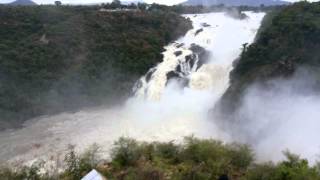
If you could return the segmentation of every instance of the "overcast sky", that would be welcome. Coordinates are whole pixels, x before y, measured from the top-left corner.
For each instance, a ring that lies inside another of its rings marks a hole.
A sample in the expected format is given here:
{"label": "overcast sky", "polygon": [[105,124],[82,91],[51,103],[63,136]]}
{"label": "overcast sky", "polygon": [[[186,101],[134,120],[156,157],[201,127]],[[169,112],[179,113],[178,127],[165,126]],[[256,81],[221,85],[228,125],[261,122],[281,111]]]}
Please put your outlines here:
{"label": "overcast sky", "polygon": [[[59,0],[63,3],[70,4],[89,4],[94,3],[109,2],[113,0]],[[171,5],[180,3],[187,0],[145,0],[145,2],[150,3],[156,2],[155,3]],[[56,0],[32,0],[35,2],[39,4],[51,4]],[[1,3],[6,3],[14,1],[15,0],[0,0]],[[299,0],[285,0],[287,1],[294,2]],[[124,1],[138,1],[136,0],[121,0]],[[309,0],[312,1],[317,1],[315,0]]]}

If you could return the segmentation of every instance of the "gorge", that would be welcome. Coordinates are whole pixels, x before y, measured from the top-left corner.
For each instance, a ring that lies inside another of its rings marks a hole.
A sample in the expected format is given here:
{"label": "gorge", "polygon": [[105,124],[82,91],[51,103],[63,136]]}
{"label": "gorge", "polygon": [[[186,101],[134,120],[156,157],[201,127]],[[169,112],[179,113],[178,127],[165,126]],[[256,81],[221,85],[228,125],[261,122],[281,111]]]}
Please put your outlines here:
{"label": "gorge", "polygon": [[[219,133],[219,129],[215,126],[214,122],[210,122],[207,118],[208,111],[218,100],[227,88],[229,81],[229,73],[232,68],[232,63],[241,53],[242,44],[252,42],[258,29],[264,13],[245,12],[248,18],[241,20],[230,17],[221,12],[205,14],[185,15],[186,18],[190,18],[193,23],[194,28],[174,43],[165,47],[164,57],[163,61],[150,71],[153,71],[148,83],[145,76],[141,80],[143,84],[136,88],[136,96],[129,99],[124,107],[115,107],[111,109],[97,109],[85,110],[73,113],[63,113],[59,115],[37,118],[26,123],[24,128],[16,130],[8,130],[0,134],[1,148],[1,160],[16,159],[34,160],[32,158],[44,158],[47,162],[49,157],[62,154],[69,144],[73,144],[80,151],[94,143],[98,143],[107,152],[114,141],[123,136],[149,141],[160,140],[158,141],[180,140],[185,136],[193,135],[201,137],[214,138],[223,137],[223,132]],[[195,44],[208,51],[206,63],[199,63],[199,54],[195,54],[191,49]],[[180,66],[181,77],[167,81],[167,73],[175,70]],[[186,86],[178,85],[179,78],[187,81]],[[189,56],[194,56],[194,63],[187,62]],[[196,34],[199,29],[204,31]],[[182,54],[176,55],[176,51]]]}

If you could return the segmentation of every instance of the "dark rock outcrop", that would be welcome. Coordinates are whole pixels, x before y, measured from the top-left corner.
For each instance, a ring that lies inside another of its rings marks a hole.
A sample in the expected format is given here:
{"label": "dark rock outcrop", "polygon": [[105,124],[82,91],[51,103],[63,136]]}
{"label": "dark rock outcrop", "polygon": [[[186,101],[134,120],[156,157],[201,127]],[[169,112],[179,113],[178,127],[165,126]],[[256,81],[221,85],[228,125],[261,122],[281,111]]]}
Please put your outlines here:
{"label": "dark rock outcrop", "polygon": [[[192,51],[192,54],[188,55],[184,57],[185,59],[178,65],[177,66],[174,71],[170,71],[166,76],[167,76],[167,85],[171,80],[177,81],[180,87],[184,87],[188,86],[189,82],[188,76],[192,73],[192,71],[197,70],[203,65],[207,63],[208,63],[209,57],[209,53],[207,50],[200,46],[195,44],[192,44],[190,48],[188,49]],[[177,51],[175,54],[176,56],[183,52],[181,52]]]}
{"label": "dark rock outcrop", "polygon": [[148,71],[148,72],[145,76],[146,82],[149,82],[153,74],[156,70],[157,69],[153,68],[152,69]]}
{"label": "dark rock outcrop", "polygon": [[175,54],[175,56],[180,56],[182,53],[182,51],[177,51],[173,54]]}
{"label": "dark rock outcrop", "polygon": [[192,44],[190,48],[191,51],[198,56],[199,60],[197,65],[197,69],[199,69],[202,65],[207,64],[209,60],[210,52],[205,49],[202,47],[195,44]]}
{"label": "dark rock outcrop", "polygon": [[206,23],[201,23],[201,26],[204,27],[211,27],[211,25]]}
{"label": "dark rock outcrop", "polygon": [[185,45],[183,44],[185,43],[179,43],[181,44],[176,44],[178,45],[175,47],[180,48]]}
{"label": "dark rock outcrop", "polygon": [[203,32],[203,29],[201,29],[203,28],[199,29],[195,32],[195,36],[196,36],[200,33]]}

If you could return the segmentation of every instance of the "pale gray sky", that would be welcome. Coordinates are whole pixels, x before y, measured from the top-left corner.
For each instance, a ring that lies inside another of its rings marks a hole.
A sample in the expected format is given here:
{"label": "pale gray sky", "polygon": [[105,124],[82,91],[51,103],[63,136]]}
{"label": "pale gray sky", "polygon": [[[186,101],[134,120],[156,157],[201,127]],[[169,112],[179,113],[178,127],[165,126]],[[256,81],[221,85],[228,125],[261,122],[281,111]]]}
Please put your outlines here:
{"label": "pale gray sky", "polygon": [[[61,3],[72,4],[87,4],[96,3],[109,2],[113,0],[60,0],[63,2]],[[171,5],[180,3],[187,0],[143,0],[148,3],[152,3],[155,2],[155,3]],[[35,2],[39,4],[51,4],[56,0],[32,0]],[[1,3],[6,3],[14,1],[15,0],[0,0]],[[294,2],[299,0],[285,0],[287,1]],[[138,1],[136,0],[122,0],[125,1]],[[309,0],[312,1],[318,1],[316,0]]]}

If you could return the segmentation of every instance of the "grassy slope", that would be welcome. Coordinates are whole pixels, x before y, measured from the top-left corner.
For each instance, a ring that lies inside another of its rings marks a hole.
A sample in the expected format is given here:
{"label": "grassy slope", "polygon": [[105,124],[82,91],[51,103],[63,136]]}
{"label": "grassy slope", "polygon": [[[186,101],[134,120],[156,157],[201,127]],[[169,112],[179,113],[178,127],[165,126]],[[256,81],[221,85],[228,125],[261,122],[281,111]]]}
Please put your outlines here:
{"label": "grassy slope", "polygon": [[0,6],[0,125],[10,121],[23,120],[38,115],[74,109],[84,106],[103,104],[109,104],[115,101],[119,102],[128,96],[135,81],[149,69],[162,59],[161,53],[164,45],[184,34],[192,27],[191,22],[170,11],[116,12],[99,12],[97,7],[63,7],[48,6],[20,7]]}

